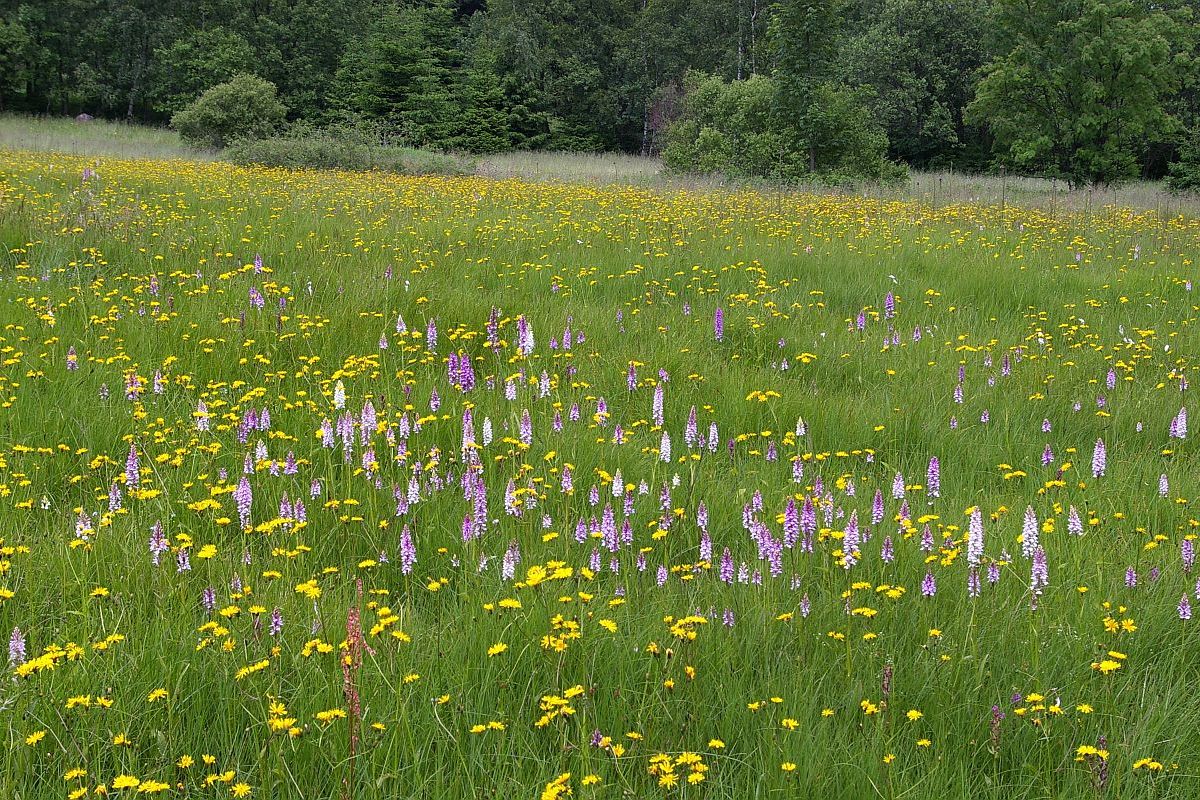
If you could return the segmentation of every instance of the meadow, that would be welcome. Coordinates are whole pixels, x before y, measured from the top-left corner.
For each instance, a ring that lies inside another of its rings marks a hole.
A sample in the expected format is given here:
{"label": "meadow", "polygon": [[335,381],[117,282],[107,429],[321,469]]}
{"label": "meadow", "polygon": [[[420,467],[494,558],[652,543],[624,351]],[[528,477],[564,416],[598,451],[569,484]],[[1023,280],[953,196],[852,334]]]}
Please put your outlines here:
{"label": "meadow", "polygon": [[237,168],[224,163],[0,149],[0,502],[1,796],[19,798],[171,796],[285,798],[1195,797],[1200,790],[1197,532],[1196,432],[1190,430],[1200,308],[1192,287],[1200,225],[1190,214],[1098,204],[1056,206],[526,180],[520,177],[418,177]]}

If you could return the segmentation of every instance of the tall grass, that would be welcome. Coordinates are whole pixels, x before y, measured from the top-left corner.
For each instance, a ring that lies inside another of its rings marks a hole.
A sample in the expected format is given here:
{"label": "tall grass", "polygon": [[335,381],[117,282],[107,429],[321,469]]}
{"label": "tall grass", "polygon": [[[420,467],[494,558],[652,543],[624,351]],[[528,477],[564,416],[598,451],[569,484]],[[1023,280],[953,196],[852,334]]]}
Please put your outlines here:
{"label": "tall grass", "polygon": [[[1179,433],[1180,408],[1195,415],[1197,307],[1190,282],[1200,231],[1196,218],[1116,208],[1023,208],[1012,203],[925,203],[874,195],[663,188],[584,182],[242,168],[229,164],[4,151],[0,157],[0,633],[15,644],[0,695],[8,756],[0,762],[0,796],[131,795],[130,780],[171,795],[283,797],[767,797],[1190,798],[1200,787],[1195,621],[1179,608],[1199,601],[1192,562],[1200,488],[1194,431]],[[1030,588],[1043,558],[1049,584]]]}
{"label": "tall grass", "polygon": [[[403,152],[404,171],[439,173],[471,168],[480,177],[604,185],[629,185],[650,188],[710,191],[749,189],[780,195],[799,192],[860,195],[864,197],[893,200],[916,200],[934,206],[958,203],[1005,204],[1043,209],[1049,212],[1095,212],[1107,206],[1153,210],[1162,218],[1180,214],[1193,215],[1200,211],[1200,203],[1194,195],[1170,193],[1161,182],[1140,181],[1118,186],[1071,189],[1061,181],[1015,176],[977,175],[946,171],[913,171],[907,181],[881,186],[868,182],[857,187],[787,186],[732,180],[717,175],[680,175],[667,172],[659,158],[616,153],[581,153],[518,151],[478,157],[452,156],[409,150]],[[169,129],[100,121],[78,123],[71,119],[0,115],[0,148],[128,158],[162,158],[207,161],[219,157],[217,153],[188,147]],[[287,161],[287,154],[267,154],[273,161]]]}
{"label": "tall grass", "polygon": [[168,129],[99,120],[77,122],[71,118],[34,118],[0,113],[0,147],[5,149],[63,153],[75,155],[162,159],[180,159],[206,161],[216,157],[216,153],[197,149],[183,144],[176,133]]}

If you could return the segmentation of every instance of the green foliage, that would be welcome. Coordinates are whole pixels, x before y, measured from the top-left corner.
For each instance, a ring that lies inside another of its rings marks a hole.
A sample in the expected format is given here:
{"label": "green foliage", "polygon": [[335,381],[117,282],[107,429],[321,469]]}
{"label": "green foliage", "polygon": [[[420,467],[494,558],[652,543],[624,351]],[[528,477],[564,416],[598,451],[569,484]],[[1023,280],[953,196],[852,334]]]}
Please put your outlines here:
{"label": "green foliage", "polygon": [[866,91],[836,80],[832,74],[843,15],[842,0],[787,0],[778,5],[770,29],[771,43],[776,54],[775,73],[777,113],[775,124],[786,142],[786,152],[780,155],[780,172],[787,177],[824,174],[845,178],[870,177],[884,179],[897,177],[900,173],[887,162],[887,137],[868,109]]}
{"label": "green foliage", "polygon": [[339,90],[345,92],[345,105],[349,111],[381,121],[408,145],[418,147],[440,147],[449,139],[455,109],[450,89],[451,74],[461,62],[450,10],[441,4],[435,6],[391,8],[378,20],[360,46],[348,52],[340,69]]}
{"label": "green foliage", "polygon": [[207,89],[229,80],[238,74],[253,72],[255,61],[255,49],[242,35],[224,28],[214,28],[196,31],[156,51],[157,74],[151,95],[154,109],[169,116],[181,110]]}
{"label": "green foliage", "polygon": [[969,148],[978,147],[979,133],[963,121],[963,110],[972,97],[974,74],[986,58],[987,5],[983,3],[963,3],[952,0],[872,0],[858,13],[862,19],[851,23],[838,63],[839,80],[850,85],[861,83],[872,90],[866,101],[888,135],[890,156],[913,165],[940,166],[970,158]]}
{"label": "green foliage", "polygon": [[906,174],[906,170],[887,160],[888,141],[886,134],[873,116],[864,90],[849,88],[827,82],[816,86],[813,95],[813,105],[806,115],[806,139],[801,139],[809,159],[808,166],[811,171],[841,180],[866,178],[887,181],[898,180]]}
{"label": "green foliage", "polygon": [[811,107],[803,116],[804,130],[797,128],[797,116],[781,114],[778,107],[779,87],[777,80],[758,75],[743,81],[726,82],[717,76],[692,74],[688,76],[682,117],[669,129],[664,161],[671,170],[721,173],[736,177],[766,177],[786,179],[820,178],[837,181],[856,178],[895,179],[904,173],[886,160],[887,139],[871,118],[862,93],[821,82],[810,88]]}
{"label": "green foliage", "polygon": [[1164,111],[1164,100],[1172,84],[1171,43],[1176,23],[1172,17],[1148,5],[1125,0],[998,0],[994,23],[1006,53],[988,64],[969,109],[969,118],[988,126],[997,139],[999,160],[1023,170],[1039,171],[1078,184],[1112,183],[1136,176],[1139,155],[1153,137],[1169,133],[1173,121]]}
{"label": "green foliage", "polygon": [[832,69],[837,51],[836,39],[842,22],[842,0],[784,0],[779,3],[773,18],[770,31],[773,48],[775,52],[775,73],[778,80],[783,113],[801,123],[812,105],[812,99],[817,87],[827,79]]}
{"label": "green foliage", "polygon": [[4,110],[11,104],[9,98],[15,98],[24,93],[27,79],[26,53],[32,43],[24,27],[17,21],[6,22],[0,18],[0,110]]}
{"label": "green foliage", "polygon": [[669,130],[664,157],[665,164],[672,170],[727,174],[740,177],[785,175],[789,170],[786,160],[790,156],[788,145],[774,115],[775,85],[771,79],[759,75],[744,81],[727,82],[718,76],[692,73],[687,78],[683,115]]}
{"label": "green foliage", "polygon": [[378,131],[365,126],[333,126],[320,130],[306,125],[296,125],[286,135],[259,139],[244,139],[233,144],[224,152],[223,157],[236,164],[298,169],[334,169],[352,171],[376,170],[411,175],[430,174],[457,175],[471,173],[471,163],[460,158],[387,144]]}
{"label": "green foliage", "polygon": [[1200,137],[1194,136],[1181,146],[1178,160],[1171,165],[1167,179],[1167,184],[1172,191],[1179,192],[1200,192]]}
{"label": "green foliage", "polygon": [[[670,126],[683,111],[684,76],[691,70],[735,82],[762,75],[775,79],[778,94],[773,111],[809,157],[803,174],[877,170],[849,152],[873,153],[876,128],[886,134],[888,158],[917,166],[980,169],[997,162],[1017,171],[1063,177],[1073,182],[1112,181],[1138,173],[1157,179],[1180,154],[1180,133],[1200,125],[1200,28],[1194,23],[1196,0],[983,0],[553,0],[295,0],[247,3],[230,0],[0,0],[0,110],[71,116],[84,111],[104,118],[166,123],[206,89],[248,72],[273,83],[291,118],[323,125],[355,118],[382,122],[392,135],[415,147],[480,153],[525,149],[662,153]],[[713,157],[724,145],[706,133]]]}
{"label": "green foliage", "polygon": [[239,139],[254,139],[268,136],[278,129],[286,117],[286,108],[277,98],[274,84],[252,75],[239,74],[229,81],[210,88],[172,118],[172,125],[186,142],[195,146],[221,148]]}
{"label": "green foliage", "polygon": [[511,118],[504,83],[485,51],[468,62],[463,58],[464,29],[456,23],[452,5],[438,2],[431,4],[390,9],[377,20],[361,43],[347,52],[339,72],[337,91],[343,96],[340,105],[349,114],[380,121],[389,134],[411,146],[478,153],[500,152],[526,143],[519,130],[520,114]]}

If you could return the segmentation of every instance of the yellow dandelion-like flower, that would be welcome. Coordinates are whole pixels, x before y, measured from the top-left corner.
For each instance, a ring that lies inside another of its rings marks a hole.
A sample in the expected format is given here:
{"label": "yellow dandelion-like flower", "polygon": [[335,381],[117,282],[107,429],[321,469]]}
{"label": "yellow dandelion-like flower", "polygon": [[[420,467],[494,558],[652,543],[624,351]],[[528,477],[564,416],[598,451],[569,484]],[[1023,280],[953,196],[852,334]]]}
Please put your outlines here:
{"label": "yellow dandelion-like flower", "polygon": [[112,788],[116,790],[121,790],[131,788],[135,788],[141,784],[140,780],[133,776],[127,775],[120,775],[112,780]]}

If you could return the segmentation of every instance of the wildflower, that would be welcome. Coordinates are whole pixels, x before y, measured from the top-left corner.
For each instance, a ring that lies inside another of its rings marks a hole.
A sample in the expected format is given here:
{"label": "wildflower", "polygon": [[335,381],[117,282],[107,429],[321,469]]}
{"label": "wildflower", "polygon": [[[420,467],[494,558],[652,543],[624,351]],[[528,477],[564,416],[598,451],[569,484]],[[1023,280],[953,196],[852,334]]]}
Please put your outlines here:
{"label": "wildflower", "polygon": [[10,667],[18,667],[25,663],[27,655],[26,650],[26,642],[25,637],[19,627],[14,627],[11,633],[8,645],[8,663]]}
{"label": "wildflower", "polygon": [[[978,507],[974,507],[971,512],[968,528],[967,551],[966,555],[968,564],[977,568],[983,553],[984,545],[984,533],[981,512]],[[932,543],[931,533],[926,527],[926,532],[930,534],[930,550]]]}
{"label": "wildflower", "polygon": [[1034,551],[1031,569],[1031,574],[1030,585],[1031,591],[1035,596],[1041,594],[1043,588],[1048,587],[1048,569],[1045,552],[1040,546]]}
{"label": "wildflower", "polygon": [[405,525],[401,533],[400,546],[401,568],[402,573],[406,575],[411,573],[417,559],[415,544],[409,526]]}
{"label": "wildflower", "polygon": [[1105,444],[1102,438],[1097,438],[1092,457],[1092,473],[1094,478],[1099,478],[1105,475],[1107,463],[1107,456]]}
{"label": "wildflower", "polygon": [[1169,438],[1174,438],[1182,440],[1187,438],[1187,412],[1186,407],[1181,407],[1178,413],[1172,420],[1169,427]]}

